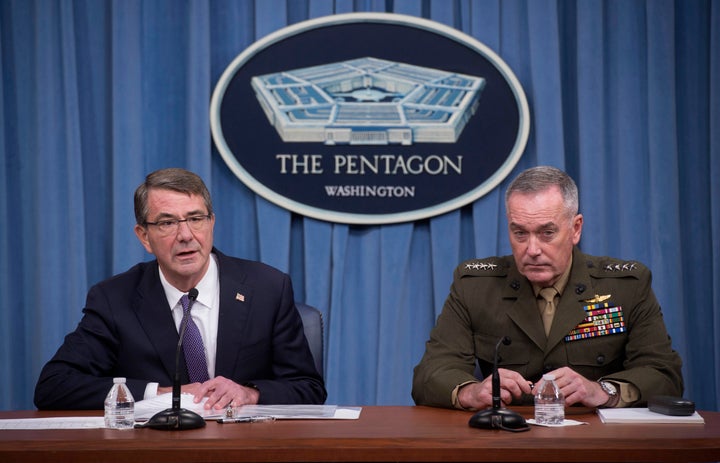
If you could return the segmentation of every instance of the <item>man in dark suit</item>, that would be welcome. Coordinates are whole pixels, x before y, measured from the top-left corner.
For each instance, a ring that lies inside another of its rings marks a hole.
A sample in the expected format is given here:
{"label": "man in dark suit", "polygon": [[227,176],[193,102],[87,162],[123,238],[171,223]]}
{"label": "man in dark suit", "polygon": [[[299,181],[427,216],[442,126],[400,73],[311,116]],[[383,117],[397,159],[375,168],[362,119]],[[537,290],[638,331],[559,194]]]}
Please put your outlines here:
{"label": "man in dark suit", "polygon": [[[499,371],[502,401],[507,404],[532,404],[532,384],[540,379],[543,373],[552,373],[565,396],[567,405],[580,404],[589,407],[615,407],[642,406],[652,395],[681,395],[683,391],[680,356],[672,348],[658,302],[651,288],[651,272],[639,262],[586,255],[576,247],[581,237],[583,217],[578,211],[578,190],[572,179],[559,169],[543,166],[525,170],[509,186],[505,200],[512,255],[469,260],[456,268],[450,293],[427,343],[425,353],[414,372],[412,396],[417,404],[474,410],[490,407],[492,403],[491,375],[496,344],[505,336],[511,337],[511,343],[500,348]],[[476,361],[485,379],[481,381],[474,376]],[[539,297],[549,291],[548,297]]]}
{"label": "man in dark suit", "polygon": [[252,404],[324,403],[326,395],[323,379],[316,369],[294,301],[293,287],[289,276],[265,264],[226,256],[213,247],[214,216],[210,195],[203,181],[195,173],[173,168],[152,172],[135,192],[136,235],[147,251],[156,256],[155,261],[137,264],[127,271],[95,285],[89,290],[82,320],[42,370],[35,391],[35,404],[40,409],[100,409],[115,377],[126,377],[128,386],[137,400],[172,391],[179,327],[184,313],[179,300],[192,289],[198,290],[190,315],[202,338],[202,379],[191,380],[185,362],[181,362],[182,392],[194,394],[196,403],[205,398],[205,409]]}

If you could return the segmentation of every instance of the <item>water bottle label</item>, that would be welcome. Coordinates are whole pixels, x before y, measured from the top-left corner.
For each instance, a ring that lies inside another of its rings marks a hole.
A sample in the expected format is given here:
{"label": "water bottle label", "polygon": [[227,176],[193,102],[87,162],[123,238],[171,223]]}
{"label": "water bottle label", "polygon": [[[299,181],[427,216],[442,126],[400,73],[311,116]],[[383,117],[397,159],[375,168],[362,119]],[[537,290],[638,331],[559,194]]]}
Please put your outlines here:
{"label": "water bottle label", "polygon": [[564,406],[561,404],[535,404],[535,421],[540,424],[562,424],[564,420]]}

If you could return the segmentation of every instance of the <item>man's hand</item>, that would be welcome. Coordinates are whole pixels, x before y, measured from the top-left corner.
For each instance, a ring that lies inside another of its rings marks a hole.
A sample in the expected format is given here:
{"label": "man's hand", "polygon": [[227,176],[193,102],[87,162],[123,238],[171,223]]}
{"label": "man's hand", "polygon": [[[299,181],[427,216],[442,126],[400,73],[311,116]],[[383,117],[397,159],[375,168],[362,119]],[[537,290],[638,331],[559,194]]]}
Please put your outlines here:
{"label": "man's hand", "polygon": [[[228,405],[235,406],[257,404],[259,399],[259,391],[253,388],[240,385],[222,376],[218,376],[203,383],[193,383],[184,385],[180,388],[182,393],[188,393],[194,395],[194,402],[199,403],[204,397],[208,397],[203,407],[207,409],[215,408],[217,410],[225,409]],[[158,394],[172,391],[172,387],[158,387]]]}
{"label": "man's hand", "polygon": [[[482,382],[472,383],[462,387],[458,392],[458,399],[459,403],[463,408],[470,409],[482,409],[492,406],[492,377],[488,376]],[[514,371],[500,368],[498,372],[500,380],[500,395],[503,403],[508,404],[512,402],[513,398],[519,398],[523,393],[527,394],[531,393],[530,383],[526,380],[518,373]]]}
{"label": "man's hand", "polygon": [[568,367],[563,367],[551,372],[555,377],[555,381],[558,386],[565,397],[565,401],[567,406],[579,403],[588,407],[597,407],[603,405],[609,400],[609,396],[601,387],[597,382],[589,380]]}
{"label": "man's hand", "polygon": [[259,391],[253,388],[240,385],[222,376],[218,376],[205,382],[194,392],[195,396],[194,400],[196,404],[201,401],[203,397],[208,397],[203,407],[206,409],[214,408],[218,410],[226,408],[228,406],[234,406],[257,404],[259,397]]}

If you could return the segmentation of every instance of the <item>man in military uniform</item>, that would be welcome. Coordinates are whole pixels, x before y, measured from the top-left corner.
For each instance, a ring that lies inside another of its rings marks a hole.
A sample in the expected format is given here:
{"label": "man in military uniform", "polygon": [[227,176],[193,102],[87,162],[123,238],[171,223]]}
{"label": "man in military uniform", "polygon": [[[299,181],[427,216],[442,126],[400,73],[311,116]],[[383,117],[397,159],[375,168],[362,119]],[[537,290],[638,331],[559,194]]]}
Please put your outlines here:
{"label": "man in military uniform", "polygon": [[[456,268],[450,293],[427,343],[424,355],[414,371],[412,396],[416,404],[473,410],[492,406],[491,375],[496,345],[507,335],[512,343],[500,347],[499,370],[502,402],[506,404],[532,404],[532,386],[543,374],[552,372],[565,397],[567,405],[580,404],[589,407],[613,407],[642,406],[653,395],[682,395],[681,358],[672,348],[659,305],[651,287],[651,272],[639,262],[586,255],[576,247],[581,237],[583,217],[578,211],[578,192],[574,182],[567,174],[553,167],[540,166],[523,171],[509,186],[505,199],[512,256],[494,257],[464,262]],[[485,380],[475,378],[476,362]]]}

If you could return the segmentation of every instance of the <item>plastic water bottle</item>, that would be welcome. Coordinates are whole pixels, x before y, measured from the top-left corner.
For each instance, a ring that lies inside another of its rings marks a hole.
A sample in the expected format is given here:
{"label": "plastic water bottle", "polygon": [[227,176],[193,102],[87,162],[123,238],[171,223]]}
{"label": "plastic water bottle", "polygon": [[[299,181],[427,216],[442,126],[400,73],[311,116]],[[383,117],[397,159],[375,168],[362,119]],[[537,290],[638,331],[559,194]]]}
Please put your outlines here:
{"label": "plastic water bottle", "polygon": [[534,407],[535,421],[539,424],[562,424],[564,420],[564,411],[565,401],[564,396],[555,382],[555,377],[551,374],[544,374],[534,397]]}
{"label": "plastic water bottle", "polygon": [[104,411],[105,427],[113,429],[132,429],[134,426],[134,399],[129,389],[126,384],[126,378],[122,377],[117,377],[113,379],[113,386],[106,397],[104,404]]}

